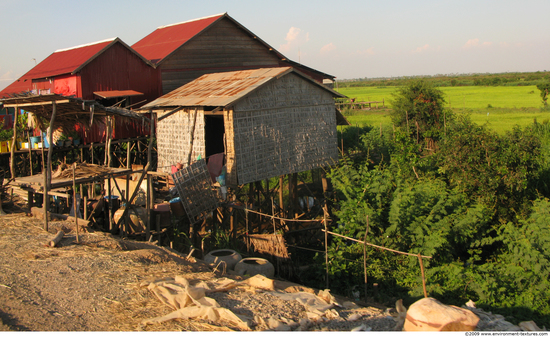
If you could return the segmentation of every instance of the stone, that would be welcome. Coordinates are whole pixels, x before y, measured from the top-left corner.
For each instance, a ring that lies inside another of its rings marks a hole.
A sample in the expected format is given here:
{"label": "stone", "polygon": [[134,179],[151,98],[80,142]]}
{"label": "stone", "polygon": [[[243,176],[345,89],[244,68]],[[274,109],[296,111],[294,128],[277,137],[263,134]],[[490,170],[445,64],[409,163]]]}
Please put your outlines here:
{"label": "stone", "polygon": [[453,306],[446,305],[433,298],[424,298],[412,304],[407,311],[406,318],[402,331],[474,331],[480,319],[469,310]]}

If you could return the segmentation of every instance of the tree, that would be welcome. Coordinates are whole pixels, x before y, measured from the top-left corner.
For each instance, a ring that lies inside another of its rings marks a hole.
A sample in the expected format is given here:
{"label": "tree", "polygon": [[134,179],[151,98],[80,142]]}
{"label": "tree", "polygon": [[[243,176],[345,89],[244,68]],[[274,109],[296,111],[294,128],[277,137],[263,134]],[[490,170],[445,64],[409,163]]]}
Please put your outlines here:
{"label": "tree", "polygon": [[400,88],[394,93],[391,102],[393,109],[391,113],[392,122],[396,125],[406,130],[411,137],[416,138],[417,142],[426,142],[428,148],[433,148],[430,143],[439,141],[443,137],[445,130],[445,125],[451,116],[450,111],[444,107],[446,103],[443,92],[424,80],[414,80],[406,86]]}
{"label": "tree", "polygon": [[550,82],[543,82],[545,83],[541,83],[536,86],[541,92],[540,95],[542,99],[542,101],[545,107],[549,105],[548,104],[547,101],[550,90]]}

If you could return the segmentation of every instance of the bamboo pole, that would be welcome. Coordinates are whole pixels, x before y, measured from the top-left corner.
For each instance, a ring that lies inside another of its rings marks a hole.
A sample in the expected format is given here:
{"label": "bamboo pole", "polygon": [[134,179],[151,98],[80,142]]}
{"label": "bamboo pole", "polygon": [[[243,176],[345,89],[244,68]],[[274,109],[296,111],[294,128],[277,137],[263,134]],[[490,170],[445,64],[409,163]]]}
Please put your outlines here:
{"label": "bamboo pole", "polygon": [[125,154],[127,154],[126,163],[126,168],[129,169],[130,167],[130,160],[131,162],[130,157],[131,157],[130,154],[130,149],[131,151],[130,147],[131,143],[129,142],[127,142],[126,144],[127,146],[127,150],[126,148],[127,153]]}
{"label": "bamboo pole", "polygon": [[32,152],[30,138],[30,131],[27,126],[27,137],[28,143],[27,143],[29,155],[30,173],[31,177],[33,174],[33,167]]}
{"label": "bamboo pole", "polygon": [[112,231],[113,229],[112,218],[112,202],[111,189],[112,189],[111,185],[111,181],[112,175],[109,174],[107,177],[107,187],[108,191],[106,194],[108,198],[108,217],[109,231]]}
{"label": "bamboo pole", "polygon": [[[370,246],[380,249],[385,250],[404,255],[413,256],[417,256],[417,254],[410,253],[404,252],[399,251],[384,247],[376,245],[366,242],[352,238],[329,231],[325,230],[322,231],[324,231],[328,234],[329,234],[340,237],[356,242]],[[422,258],[433,258],[430,256],[425,256],[421,255]]]}
{"label": "bamboo pole", "polygon": [[419,252],[418,254],[419,264],[420,264],[422,277],[423,289],[424,295],[426,299],[428,297],[426,287],[425,273],[423,263],[422,257]]}
{"label": "bamboo pole", "polygon": [[[46,165],[47,165],[45,160],[44,159],[44,149],[43,147],[41,148],[42,160],[43,185],[43,206],[42,204],[44,211],[44,230],[48,232],[48,213],[49,209],[48,194],[48,178]],[[44,138],[42,133],[41,135],[42,145],[44,142]]]}
{"label": "bamboo pole", "polygon": [[107,118],[107,126],[105,150],[105,162],[107,167],[111,167],[111,148],[112,128],[111,118],[109,115]]}
{"label": "bamboo pole", "polygon": [[283,216],[284,218],[284,202],[283,198],[284,190],[284,175],[280,175],[282,176],[279,176],[279,205],[281,213]]}
{"label": "bamboo pole", "polygon": [[13,133],[12,142],[10,148],[10,162],[11,178],[15,178],[16,174],[15,173],[15,147],[17,136],[17,131],[18,111],[19,109],[17,105],[16,106],[14,112]]}
{"label": "bamboo pole", "polygon": [[[76,242],[80,244],[79,237],[78,221],[77,210],[76,187],[75,179],[75,175],[76,163],[73,163],[72,168],[72,173],[73,193],[73,206],[75,222],[76,234]],[[51,151],[51,146],[50,149]]]}
{"label": "bamboo pole", "polygon": [[366,247],[367,237],[369,229],[369,218],[367,214],[367,219],[366,217],[367,223],[366,232],[365,232],[363,248],[363,258],[364,278],[364,285],[365,303],[367,300],[367,283],[368,277],[367,272],[366,253]]}
{"label": "bamboo pole", "polygon": [[[45,209],[44,207],[45,225],[45,230],[49,229],[48,228],[48,211],[49,213],[48,191],[50,187],[51,181],[51,166],[52,149],[51,145],[48,152],[46,170],[44,173],[46,177],[45,176],[44,197],[44,201]],[[49,143],[52,144],[52,138],[57,110],[56,102],[52,100],[52,114],[49,127],[50,128],[49,139]],[[43,134],[42,136],[42,153],[44,153],[44,147],[45,147]]]}
{"label": "bamboo pole", "polygon": [[329,268],[328,247],[328,234],[327,219],[327,215],[326,202],[323,208],[324,218],[323,220],[325,229],[325,255],[326,275],[326,289],[329,289]]}

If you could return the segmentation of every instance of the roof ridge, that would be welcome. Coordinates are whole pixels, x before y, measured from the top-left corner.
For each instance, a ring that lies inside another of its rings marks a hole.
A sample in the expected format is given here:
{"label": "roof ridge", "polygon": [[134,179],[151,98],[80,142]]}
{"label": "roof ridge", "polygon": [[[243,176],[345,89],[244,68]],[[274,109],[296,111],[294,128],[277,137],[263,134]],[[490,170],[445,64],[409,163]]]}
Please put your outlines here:
{"label": "roof ridge", "polygon": [[161,29],[182,24],[190,23],[191,22],[198,21],[206,19],[224,15],[228,13],[226,11],[225,13],[221,13],[204,17],[194,19],[177,23],[157,27],[157,29]]}
{"label": "roof ridge", "polygon": [[76,46],[63,49],[59,49],[55,51],[54,52],[54,53],[67,51],[70,50],[77,49],[81,48],[98,44],[116,40],[118,38],[116,37],[114,38],[112,38],[94,42],[86,44]]}

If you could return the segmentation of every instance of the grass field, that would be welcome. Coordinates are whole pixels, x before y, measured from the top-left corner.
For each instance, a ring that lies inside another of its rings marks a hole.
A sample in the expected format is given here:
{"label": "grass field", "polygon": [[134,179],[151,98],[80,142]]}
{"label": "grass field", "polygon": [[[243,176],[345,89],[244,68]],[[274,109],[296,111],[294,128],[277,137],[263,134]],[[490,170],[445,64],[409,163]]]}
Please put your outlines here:
{"label": "grass field", "polygon": [[[463,87],[440,87],[446,96],[447,105],[457,114],[469,114],[474,122],[481,124],[488,123],[489,127],[499,133],[503,133],[512,129],[514,125],[526,126],[532,124],[535,118],[540,122],[550,119],[550,113],[540,111],[542,105],[538,89],[534,86],[500,86],[492,87],[467,86]],[[355,87],[351,88],[340,88],[336,90],[351,98],[355,98],[359,101],[380,101],[384,100],[386,108],[391,108],[390,101],[392,92],[396,91],[395,87]],[[352,125],[392,125],[389,116],[389,109],[373,110],[367,111],[352,111],[345,116]]]}

